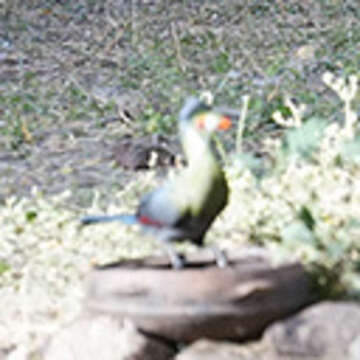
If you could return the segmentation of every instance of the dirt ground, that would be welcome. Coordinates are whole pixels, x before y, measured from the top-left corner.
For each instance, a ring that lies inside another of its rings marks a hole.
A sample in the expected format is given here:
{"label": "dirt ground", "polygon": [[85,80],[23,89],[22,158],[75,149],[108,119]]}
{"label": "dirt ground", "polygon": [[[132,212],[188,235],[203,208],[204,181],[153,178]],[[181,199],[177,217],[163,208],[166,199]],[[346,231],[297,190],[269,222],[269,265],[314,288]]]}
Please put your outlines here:
{"label": "dirt ground", "polygon": [[326,69],[340,74],[359,73],[360,35],[359,8],[356,1],[321,0],[289,1],[140,1],[110,0],[99,2],[91,0],[67,1],[21,1],[13,0],[0,3],[0,198],[26,194],[35,186],[47,193],[57,193],[70,188],[82,204],[91,197],[91,187],[107,193],[120,188],[122,184],[135,175],[115,166],[112,157],[112,148],[122,136],[153,133],[174,134],[176,114],[186,96],[210,89],[216,96],[214,102],[240,108],[242,95],[251,94],[251,99],[245,137],[255,144],[267,134],[279,130],[269,118],[275,109],[286,110],[282,104],[284,95],[290,95],[299,101],[311,104],[308,112],[313,116],[318,110],[332,118],[339,118],[338,101],[324,86],[320,79]]}

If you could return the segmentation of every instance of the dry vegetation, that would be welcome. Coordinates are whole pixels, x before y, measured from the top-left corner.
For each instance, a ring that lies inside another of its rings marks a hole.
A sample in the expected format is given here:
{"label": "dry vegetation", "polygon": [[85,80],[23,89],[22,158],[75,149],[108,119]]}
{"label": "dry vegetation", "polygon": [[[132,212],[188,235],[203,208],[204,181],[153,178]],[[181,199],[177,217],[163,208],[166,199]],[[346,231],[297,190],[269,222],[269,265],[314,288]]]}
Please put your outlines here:
{"label": "dry vegetation", "polygon": [[[156,172],[130,173],[114,167],[108,159],[117,138],[127,133],[136,135],[150,132],[173,133],[176,112],[185,96],[207,89],[215,93],[215,102],[241,108],[243,93],[250,96],[246,115],[226,141],[226,169],[232,192],[230,204],[208,234],[208,241],[217,241],[225,247],[254,243],[269,247],[279,259],[291,256],[302,259],[327,296],[360,296],[360,256],[360,145],[357,112],[360,97],[357,85],[360,72],[360,11],[355,1],[255,1],[251,3],[232,1],[223,4],[216,1],[150,1],[144,6],[133,6],[127,1],[34,1],[1,1],[0,64],[0,193],[2,200],[0,207],[0,305],[4,310],[0,316],[0,347],[22,360],[62,324],[74,318],[80,309],[84,277],[94,263],[103,263],[125,257],[135,257],[159,251],[152,240],[139,237],[137,230],[113,224],[81,229],[77,221],[80,214],[104,211],[109,213],[133,211],[138,197],[160,181]],[[103,123],[112,118],[120,120],[109,125]]]}

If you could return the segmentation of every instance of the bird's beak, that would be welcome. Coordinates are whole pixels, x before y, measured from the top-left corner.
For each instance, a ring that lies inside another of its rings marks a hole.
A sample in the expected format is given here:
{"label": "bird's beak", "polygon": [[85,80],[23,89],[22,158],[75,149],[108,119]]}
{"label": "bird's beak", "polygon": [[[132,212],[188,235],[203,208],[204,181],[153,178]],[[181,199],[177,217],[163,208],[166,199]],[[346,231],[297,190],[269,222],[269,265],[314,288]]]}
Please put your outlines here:
{"label": "bird's beak", "polygon": [[230,118],[226,116],[222,116],[217,126],[217,130],[226,130],[230,128],[232,124]]}

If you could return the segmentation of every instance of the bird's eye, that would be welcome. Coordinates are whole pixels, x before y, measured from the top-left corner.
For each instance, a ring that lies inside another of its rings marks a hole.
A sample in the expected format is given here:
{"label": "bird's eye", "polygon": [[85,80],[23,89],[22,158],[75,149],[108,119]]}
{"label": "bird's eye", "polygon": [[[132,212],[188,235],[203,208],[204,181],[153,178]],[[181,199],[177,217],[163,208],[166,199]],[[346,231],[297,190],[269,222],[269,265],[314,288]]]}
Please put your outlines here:
{"label": "bird's eye", "polygon": [[208,131],[212,131],[216,130],[217,126],[219,122],[219,120],[218,116],[212,113],[208,113],[207,115],[206,113],[205,124],[205,129]]}
{"label": "bird's eye", "polygon": [[227,130],[230,126],[231,128],[231,122],[229,118],[225,116],[220,115],[216,113],[208,112],[209,113],[204,113],[197,116],[196,115],[195,122],[195,126],[200,130],[205,130],[208,132],[212,132],[218,130]]}

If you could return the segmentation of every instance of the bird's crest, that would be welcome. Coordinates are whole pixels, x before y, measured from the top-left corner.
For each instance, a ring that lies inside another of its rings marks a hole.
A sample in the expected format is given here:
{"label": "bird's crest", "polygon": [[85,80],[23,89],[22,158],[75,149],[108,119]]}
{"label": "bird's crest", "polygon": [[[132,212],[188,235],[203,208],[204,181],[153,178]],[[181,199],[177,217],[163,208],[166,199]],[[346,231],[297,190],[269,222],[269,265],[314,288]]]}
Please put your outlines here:
{"label": "bird's crest", "polygon": [[209,106],[202,102],[197,98],[193,97],[189,97],[186,101],[179,114],[179,120],[180,122],[189,121],[196,113],[204,111],[209,111],[211,108]]}

